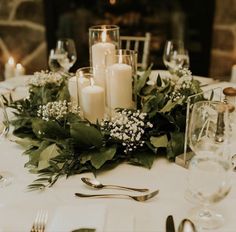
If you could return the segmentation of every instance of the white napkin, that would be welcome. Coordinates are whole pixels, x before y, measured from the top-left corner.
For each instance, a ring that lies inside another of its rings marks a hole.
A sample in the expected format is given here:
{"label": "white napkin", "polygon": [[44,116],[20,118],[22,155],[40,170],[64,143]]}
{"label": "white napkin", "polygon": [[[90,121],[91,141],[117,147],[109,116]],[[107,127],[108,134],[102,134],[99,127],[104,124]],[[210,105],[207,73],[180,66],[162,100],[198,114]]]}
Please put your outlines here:
{"label": "white napkin", "polygon": [[92,228],[96,229],[96,232],[100,232],[104,231],[104,227],[106,212],[106,207],[102,205],[98,205],[94,204],[93,205],[89,205],[67,206],[62,206],[57,209],[53,218],[51,222],[47,227],[47,231],[50,232],[70,232],[73,230],[81,228]]}

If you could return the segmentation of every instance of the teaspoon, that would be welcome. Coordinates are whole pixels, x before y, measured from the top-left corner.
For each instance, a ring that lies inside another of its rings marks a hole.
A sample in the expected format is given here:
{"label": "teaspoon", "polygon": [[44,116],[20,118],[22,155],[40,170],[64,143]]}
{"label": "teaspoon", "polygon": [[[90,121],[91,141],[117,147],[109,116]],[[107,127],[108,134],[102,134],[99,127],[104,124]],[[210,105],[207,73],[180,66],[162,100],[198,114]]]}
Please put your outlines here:
{"label": "teaspoon", "polygon": [[128,187],[115,185],[105,185],[99,182],[98,180],[94,179],[93,179],[82,177],[81,180],[86,184],[92,187],[98,189],[107,188],[111,187],[109,188],[118,188],[123,189],[136,191],[141,192],[146,192],[150,190],[148,189],[144,189]]}
{"label": "teaspoon", "polygon": [[76,196],[84,198],[89,197],[104,197],[102,198],[106,197],[110,198],[111,197],[128,197],[140,202],[142,202],[147,201],[147,200],[152,198],[158,194],[159,192],[159,190],[157,190],[155,191],[145,195],[136,196],[124,194],[87,194],[79,193],[75,193]]}
{"label": "teaspoon", "polygon": [[178,232],[197,232],[196,228],[192,221],[188,219],[183,219],[180,224],[178,228]]}

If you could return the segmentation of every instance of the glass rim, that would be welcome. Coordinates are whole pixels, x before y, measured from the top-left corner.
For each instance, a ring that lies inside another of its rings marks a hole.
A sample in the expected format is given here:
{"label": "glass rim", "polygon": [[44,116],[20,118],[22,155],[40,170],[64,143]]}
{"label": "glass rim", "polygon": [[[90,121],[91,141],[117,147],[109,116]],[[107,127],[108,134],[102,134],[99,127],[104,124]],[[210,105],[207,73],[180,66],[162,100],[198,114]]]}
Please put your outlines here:
{"label": "glass rim", "polygon": [[[86,76],[89,76],[94,74],[94,68],[91,66],[85,66],[87,67],[82,67],[76,70],[76,73],[75,73],[77,77],[81,77],[81,74],[79,73],[83,73],[85,77]],[[85,71],[87,72],[84,72]]]}
{"label": "glass rim", "polygon": [[89,31],[103,31],[105,29],[107,31],[111,31],[117,29],[118,31],[120,27],[116,25],[107,25],[103,24],[105,25],[97,25],[89,27]]}

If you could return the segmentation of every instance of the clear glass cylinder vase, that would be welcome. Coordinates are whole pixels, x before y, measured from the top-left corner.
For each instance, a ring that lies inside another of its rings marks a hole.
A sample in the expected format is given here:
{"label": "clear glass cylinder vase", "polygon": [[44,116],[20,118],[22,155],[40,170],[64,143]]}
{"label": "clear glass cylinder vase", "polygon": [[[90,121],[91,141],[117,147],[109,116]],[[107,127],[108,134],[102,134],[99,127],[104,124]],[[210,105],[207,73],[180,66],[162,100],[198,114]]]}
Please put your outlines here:
{"label": "clear glass cylinder vase", "polygon": [[89,28],[89,44],[90,60],[90,64],[92,67],[96,67],[105,66],[105,57],[107,57],[107,61],[111,64],[112,63],[114,63],[115,52],[119,47],[119,41],[120,37],[119,32],[119,27],[115,25],[96,25],[98,26],[93,26]]}
{"label": "clear glass cylinder vase", "polygon": [[136,100],[134,88],[136,80],[137,64],[137,52],[133,50],[126,50],[120,49],[116,50],[115,63],[107,66],[106,80],[107,98],[107,105],[110,110],[111,115],[113,114],[114,110],[118,108],[127,109],[136,109]]}

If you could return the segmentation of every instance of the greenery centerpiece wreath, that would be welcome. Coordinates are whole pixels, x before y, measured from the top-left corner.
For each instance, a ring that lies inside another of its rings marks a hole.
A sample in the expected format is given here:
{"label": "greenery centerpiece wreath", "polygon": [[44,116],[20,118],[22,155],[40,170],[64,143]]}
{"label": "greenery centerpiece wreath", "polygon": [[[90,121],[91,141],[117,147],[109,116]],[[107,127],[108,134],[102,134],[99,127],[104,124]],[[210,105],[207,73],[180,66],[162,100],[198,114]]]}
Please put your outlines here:
{"label": "greenery centerpiece wreath", "polygon": [[116,115],[110,119],[104,119],[101,123],[93,124],[81,118],[79,108],[71,104],[67,83],[67,77],[57,73],[43,71],[35,73],[29,84],[29,94],[27,98],[16,101],[5,99],[7,107],[13,108],[14,118],[11,122],[14,127],[14,135],[18,137],[15,141],[25,148],[24,154],[29,156],[29,161],[24,165],[33,173],[38,173],[38,178],[28,188],[33,189],[42,189],[52,186],[60,176],[69,176],[85,172],[91,172],[96,173],[101,170],[111,169],[122,162],[127,162],[131,164],[151,168],[154,161],[158,156],[164,156],[168,159],[173,161],[175,157],[183,152],[186,117],[187,98],[191,95],[202,92],[198,81],[194,79],[188,69],[180,69],[176,75],[170,78],[151,74],[151,65],[143,74],[138,75],[134,88],[137,99],[137,110],[117,109]]}

